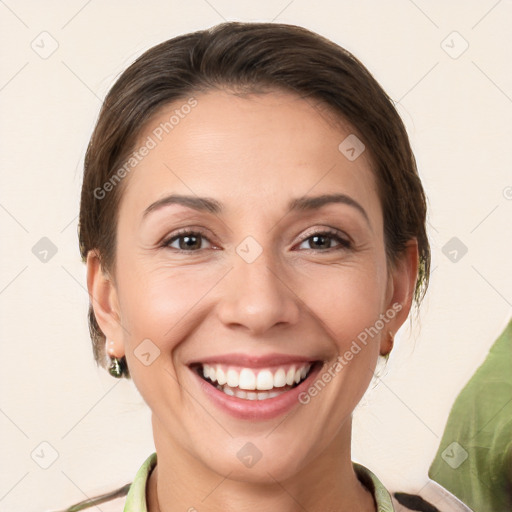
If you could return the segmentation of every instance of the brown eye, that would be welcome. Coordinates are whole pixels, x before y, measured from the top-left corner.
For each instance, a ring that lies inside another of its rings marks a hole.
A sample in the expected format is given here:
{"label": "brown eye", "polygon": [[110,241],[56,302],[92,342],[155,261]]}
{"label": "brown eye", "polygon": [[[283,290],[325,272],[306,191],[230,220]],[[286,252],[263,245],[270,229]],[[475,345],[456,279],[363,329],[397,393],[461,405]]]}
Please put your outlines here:
{"label": "brown eye", "polygon": [[[180,251],[187,252],[194,252],[203,248],[201,246],[204,240],[208,240],[203,234],[199,232],[189,231],[185,231],[177,234],[173,236],[163,243],[164,246]],[[177,245],[172,246],[178,241]]]}
{"label": "brown eye", "polygon": [[[304,239],[301,243],[301,245],[308,241],[310,247],[306,247],[306,249],[319,250],[323,252],[332,249],[336,250],[341,249],[348,249],[351,245],[349,241],[341,237],[337,232],[331,231],[324,231],[315,233]],[[338,247],[332,247],[331,244],[333,240],[338,243]]]}

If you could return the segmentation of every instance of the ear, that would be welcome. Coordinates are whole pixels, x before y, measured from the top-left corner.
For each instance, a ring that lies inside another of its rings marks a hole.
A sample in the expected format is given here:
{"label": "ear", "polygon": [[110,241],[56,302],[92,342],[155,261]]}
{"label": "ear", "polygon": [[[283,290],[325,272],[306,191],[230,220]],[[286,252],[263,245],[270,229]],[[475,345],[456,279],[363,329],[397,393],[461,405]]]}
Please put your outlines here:
{"label": "ear", "polygon": [[109,342],[107,349],[110,356],[120,357],[124,356],[123,331],[120,320],[120,314],[119,305],[116,287],[114,281],[103,268],[98,254],[96,250],[90,250],[87,255],[86,265],[87,269],[87,285],[91,303],[98,324],[101,330]]}
{"label": "ear", "polygon": [[381,344],[380,351],[381,355],[389,354],[393,346],[394,335],[403,324],[408,316],[411,308],[418,274],[419,264],[419,254],[417,240],[412,238],[406,245],[404,250],[390,269],[388,276],[388,281],[385,310],[387,318],[392,317],[387,324],[381,340]]}

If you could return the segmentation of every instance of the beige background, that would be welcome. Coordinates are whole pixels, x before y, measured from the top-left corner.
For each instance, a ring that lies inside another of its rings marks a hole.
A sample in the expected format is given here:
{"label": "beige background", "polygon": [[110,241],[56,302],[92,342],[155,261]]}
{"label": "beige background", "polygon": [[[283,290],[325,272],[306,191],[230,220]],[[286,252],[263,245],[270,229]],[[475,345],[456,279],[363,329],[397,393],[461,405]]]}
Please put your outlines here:
{"label": "beige background", "polygon": [[[286,22],[302,25],[334,40],[359,56],[392,97],[407,126],[430,203],[430,231],[433,254],[432,284],[419,321],[402,332],[382,379],[363,401],[355,414],[354,459],[370,467],[390,489],[417,491],[425,484],[427,470],[439,444],[449,409],[456,395],[484,357],[512,312],[511,248],[512,180],[511,120],[512,116],[512,73],[510,65],[512,1],[441,1],[411,0],[371,1],[297,0],[245,2],[230,0],[151,1],[147,2],[85,0],[36,2],[8,0],[0,2],[1,31],[0,118],[1,162],[0,205],[1,260],[0,273],[1,396],[0,401],[1,456],[0,512],[54,510],[131,481],[138,467],[154,448],[148,410],[131,382],[118,382],[93,363],[86,320],[88,298],[85,288],[85,269],[79,258],[76,232],[82,159],[103,97],[121,71],[147,48],[173,36],[229,20]],[[469,250],[454,263],[443,253],[443,246],[456,236]],[[51,240],[58,252],[43,262],[31,250],[43,236]]]}

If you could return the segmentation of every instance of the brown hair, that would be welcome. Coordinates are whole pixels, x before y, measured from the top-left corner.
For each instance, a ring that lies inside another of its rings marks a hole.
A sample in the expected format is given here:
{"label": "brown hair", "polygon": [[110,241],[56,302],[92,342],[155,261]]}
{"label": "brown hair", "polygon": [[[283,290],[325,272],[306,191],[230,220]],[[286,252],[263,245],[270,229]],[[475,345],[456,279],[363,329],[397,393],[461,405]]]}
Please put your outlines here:
{"label": "brown hair", "polygon": [[[369,151],[375,172],[384,219],[384,232],[388,261],[393,263],[403,251],[407,242],[416,237],[419,247],[419,270],[414,297],[418,306],[427,288],[430,265],[430,250],[426,232],[426,199],[404,125],[391,100],[365,67],[352,54],[329,40],[302,27],[287,24],[227,22],[211,28],[175,37],[148,50],[123,72],[106,97],[86,152],[79,218],[79,245],[83,262],[90,250],[97,250],[104,269],[113,274],[115,258],[117,213],[126,179],[110,190],[106,200],[97,193],[123,165],[147,121],[164,105],[200,92],[221,88],[240,93],[264,92],[278,89],[293,92],[304,98],[322,102],[340,120],[350,123]],[[105,341],[90,304],[89,311],[89,325],[95,361],[102,366],[106,366]]]}

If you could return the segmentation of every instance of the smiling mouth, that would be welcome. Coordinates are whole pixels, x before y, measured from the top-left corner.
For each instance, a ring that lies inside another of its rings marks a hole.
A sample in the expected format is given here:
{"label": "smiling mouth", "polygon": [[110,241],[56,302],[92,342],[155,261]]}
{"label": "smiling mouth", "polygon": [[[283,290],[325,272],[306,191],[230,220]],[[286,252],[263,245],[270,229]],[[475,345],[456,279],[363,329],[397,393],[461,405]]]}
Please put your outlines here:
{"label": "smiling mouth", "polygon": [[281,395],[293,389],[306,380],[320,361],[313,361],[306,363],[301,362],[272,368],[260,368],[256,369],[243,367],[236,367],[219,364],[196,364],[194,369],[201,378],[220,391],[227,395],[246,400],[268,400]]}

